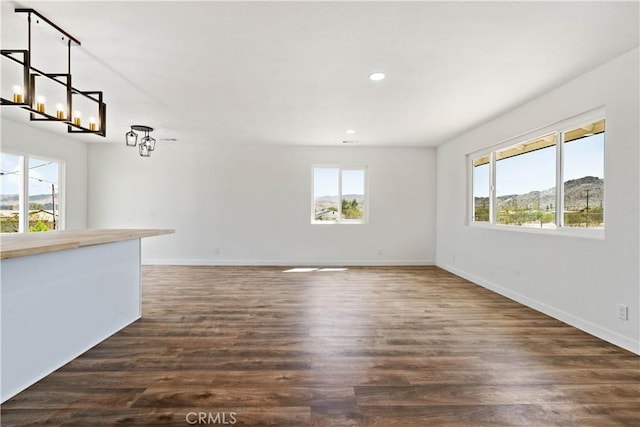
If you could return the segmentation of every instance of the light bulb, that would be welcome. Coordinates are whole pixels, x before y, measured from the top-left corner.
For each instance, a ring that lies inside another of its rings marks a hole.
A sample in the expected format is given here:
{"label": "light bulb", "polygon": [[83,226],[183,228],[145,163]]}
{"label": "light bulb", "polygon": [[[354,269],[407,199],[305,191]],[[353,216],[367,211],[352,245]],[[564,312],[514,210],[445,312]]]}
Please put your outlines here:
{"label": "light bulb", "polygon": [[13,88],[13,102],[16,103],[23,103],[23,99],[24,93],[23,87],[19,85],[14,85]]}
{"label": "light bulb", "polygon": [[96,129],[96,118],[94,117],[89,117],[89,130],[91,131],[95,131]]}
{"label": "light bulb", "polygon": [[46,99],[44,96],[40,95],[36,97],[36,110],[41,113],[44,113],[45,109]]}
{"label": "light bulb", "polygon": [[60,103],[57,103],[56,106],[56,118],[59,119],[63,120],[65,118],[64,109],[64,105]]}
{"label": "light bulb", "polygon": [[77,126],[81,126],[81,112],[79,111],[75,111],[73,114],[73,123]]}

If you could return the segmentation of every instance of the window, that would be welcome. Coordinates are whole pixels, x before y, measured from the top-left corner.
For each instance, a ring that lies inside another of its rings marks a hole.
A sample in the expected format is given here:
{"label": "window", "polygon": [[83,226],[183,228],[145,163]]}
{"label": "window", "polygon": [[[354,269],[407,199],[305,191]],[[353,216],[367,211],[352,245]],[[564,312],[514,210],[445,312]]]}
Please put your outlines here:
{"label": "window", "polygon": [[1,196],[0,215],[0,232],[37,232],[61,229],[61,193],[60,189],[61,163],[57,161],[3,152],[0,154],[1,168],[1,175],[0,192]]}
{"label": "window", "polygon": [[517,144],[496,152],[496,175],[495,179],[497,215],[495,223],[531,227],[546,227],[555,228],[555,211],[553,207],[556,203],[556,193],[555,189],[556,175],[556,134],[550,134],[533,140]]}
{"label": "window", "polygon": [[564,148],[563,161],[563,188],[564,192],[563,205],[563,224],[567,227],[604,228],[604,119],[583,127],[573,129],[563,134]]}
{"label": "window", "polygon": [[358,167],[318,166],[313,168],[313,176],[312,223],[366,223],[366,167]]}
{"label": "window", "polygon": [[602,110],[561,123],[528,138],[522,138],[501,144],[492,150],[482,151],[469,155],[471,171],[470,175],[471,195],[471,223],[513,226],[521,228],[555,229],[566,228],[604,228],[604,160],[605,122]]}
{"label": "window", "polygon": [[0,153],[1,160],[0,201],[0,232],[19,232],[21,228],[20,220],[24,214],[22,208],[24,204],[22,169],[23,157],[17,155],[6,153]]}
{"label": "window", "polygon": [[473,201],[474,221],[479,222],[489,222],[490,218],[490,199],[489,195],[490,191],[490,163],[489,156],[484,156],[473,160]]}

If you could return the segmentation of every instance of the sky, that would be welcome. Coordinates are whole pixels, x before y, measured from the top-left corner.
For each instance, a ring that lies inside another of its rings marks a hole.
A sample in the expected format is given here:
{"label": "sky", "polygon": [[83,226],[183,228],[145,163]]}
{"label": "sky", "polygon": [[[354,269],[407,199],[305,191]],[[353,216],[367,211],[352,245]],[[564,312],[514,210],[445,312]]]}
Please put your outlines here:
{"label": "sky", "polygon": [[[536,190],[540,191],[555,187],[555,167],[556,157],[555,146],[498,161],[496,167],[496,195],[523,194]],[[604,178],[604,132],[564,144],[564,181],[589,176]],[[474,168],[474,197],[489,197],[489,169],[488,164]]]}
{"label": "sky", "polygon": [[[338,196],[338,178],[339,168],[314,168],[314,197],[331,196]],[[342,195],[353,194],[364,194],[364,189],[365,173],[362,169],[359,170],[342,170]]]}
{"label": "sky", "polygon": [[[56,184],[56,192],[58,192],[58,164],[50,161],[29,157],[29,195],[51,194],[51,183]],[[3,174],[0,178],[0,194],[19,194],[20,178],[19,169],[20,157],[16,155],[5,153],[0,153],[0,162],[1,170]]]}

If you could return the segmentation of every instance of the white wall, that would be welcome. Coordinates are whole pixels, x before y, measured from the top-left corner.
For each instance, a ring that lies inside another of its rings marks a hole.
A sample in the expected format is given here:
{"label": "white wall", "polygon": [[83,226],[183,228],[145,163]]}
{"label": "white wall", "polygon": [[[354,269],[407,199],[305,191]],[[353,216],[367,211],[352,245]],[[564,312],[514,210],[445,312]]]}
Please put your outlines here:
{"label": "white wall", "polygon": [[28,122],[29,113],[23,110],[3,111],[10,107],[2,107],[0,150],[64,161],[64,172],[66,176],[64,192],[66,229],[73,229],[86,228],[87,224],[87,144],[82,141],[81,137],[51,132],[51,127],[64,126],[58,123],[48,123]]}
{"label": "white wall", "polygon": [[[404,148],[257,146],[253,145],[230,146],[206,142],[195,144],[184,141],[173,143],[160,141],[151,158],[141,158],[134,149],[121,145],[92,145],[89,150],[89,226],[95,227],[175,228],[176,234],[143,240],[143,262],[150,263],[207,264],[337,265],[374,264],[433,264],[435,260],[435,149]],[[311,225],[311,168],[313,164],[330,164],[367,165],[369,184],[369,223],[365,225]],[[378,248],[382,248],[383,254],[378,256]]]}
{"label": "white wall", "polygon": [[[639,91],[638,48],[506,114],[439,147],[437,158],[437,265],[611,342],[636,352],[640,352],[639,203]],[[604,240],[532,234],[479,228],[466,225],[467,181],[465,154],[541,127],[546,126],[602,105],[606,107],[606,129],[605,190],[606,228]],[[617,304],[629,305],[629,321],[617,320]]]}

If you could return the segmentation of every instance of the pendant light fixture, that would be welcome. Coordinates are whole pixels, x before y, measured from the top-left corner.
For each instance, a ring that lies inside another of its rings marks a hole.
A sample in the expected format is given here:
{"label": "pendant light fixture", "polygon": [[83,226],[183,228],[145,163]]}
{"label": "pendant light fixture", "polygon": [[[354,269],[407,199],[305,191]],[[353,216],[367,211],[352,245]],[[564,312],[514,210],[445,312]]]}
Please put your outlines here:
{"label": "pendant light fixture", "polygon": [[[72,86],[71,63],[71,46],[81,46],[81,42],[47,18],[33,9],[27,8],[15,8],[15,13],[26,14],[28,34],[26,49],[0,49],[0,57],[3,61],[7,61],[7,66],[16,64],[21,67],[22,81],[13,86],[11,99],[4,95],[0,97],[0,105],[17,107],[29,111],[31,121],[41,121],[60,122],[66,124],[68,133],[90,133],[106,137],[106,105],[103,100],[103,91],[82,91]],[[33,66],[32,49],[32,28],[38,27],[54,33],[56,38],[61,38],[66,45],[67,49],[66,61],[67,65],[66,73],[53,73],[47,72]],[[51,111],[51,103],[47,108],[47,98],[40,93],[42,81],[47,81],[56,85],[60,85],[60,92],[55,104],[55,112]],[[77,105],[76,100],[82,100],[85,107],[91,109],[86,113],[92,113],[89,118],[88,126],[83,126],[81,119],[81,111],[73,108]]]}
{"label": "pendant light fixture", "polygon": [[152,127],[144,125],[131,125],[131,130],[125,134],[125,142],[127,146],[134,147],[138,144],[138,134],[133,131],[144,132],[144,136],[141,138],[139,146],[139,152],[140,156],[145,157],[150,157],[150,153],[155,150],[155,146],[156,140],[148,134],[154,130]]}

